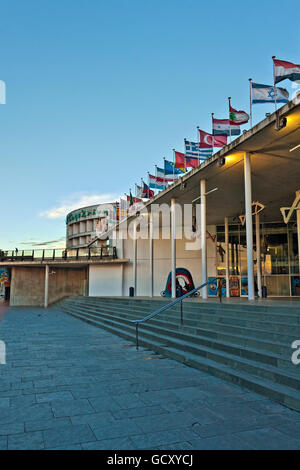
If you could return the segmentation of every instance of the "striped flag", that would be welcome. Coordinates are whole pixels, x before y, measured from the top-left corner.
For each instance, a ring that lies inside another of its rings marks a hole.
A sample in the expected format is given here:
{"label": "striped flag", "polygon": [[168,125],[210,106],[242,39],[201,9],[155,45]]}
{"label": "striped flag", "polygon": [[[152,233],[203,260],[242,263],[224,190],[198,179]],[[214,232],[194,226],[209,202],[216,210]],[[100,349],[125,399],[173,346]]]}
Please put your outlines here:
{"label": "striped flag", "polygon": [[207,147],[201,147],[199,143],[192,142],[185,139],[184,141],[185,143],[185,152],[186,156],[194,157],[199,158],[204,160],[212,155],[213,151],[212,146],[211,148]]}
{"label": "striped flag", "polygon": [[290,62],[280,60],[273,58],[274,70],[274,84],[278,83],[283,80],[288,79],[295,82],[300,83],[300,65],[295,64]]}
{"label": "striped flag", "polygon": [[226,136],[233,135],[231,136],[240,135],[240,132],[241,133],[239,125],[236,124],[234,125],[231,124],[229,119],[218,119],[212,118],[213,128],[213,135],[218,136]]}

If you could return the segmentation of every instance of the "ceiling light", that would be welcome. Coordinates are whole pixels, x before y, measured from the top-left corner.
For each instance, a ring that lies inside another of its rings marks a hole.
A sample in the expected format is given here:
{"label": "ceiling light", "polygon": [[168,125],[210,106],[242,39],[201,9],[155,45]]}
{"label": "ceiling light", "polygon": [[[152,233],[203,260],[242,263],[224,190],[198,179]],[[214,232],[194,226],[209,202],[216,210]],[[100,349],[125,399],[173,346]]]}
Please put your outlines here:
{"label": "ceiling light", "polygon": [[298,148],[300,148],[300,144],[297,145],[288,151],[290,151],[291,152],[297,149]]}

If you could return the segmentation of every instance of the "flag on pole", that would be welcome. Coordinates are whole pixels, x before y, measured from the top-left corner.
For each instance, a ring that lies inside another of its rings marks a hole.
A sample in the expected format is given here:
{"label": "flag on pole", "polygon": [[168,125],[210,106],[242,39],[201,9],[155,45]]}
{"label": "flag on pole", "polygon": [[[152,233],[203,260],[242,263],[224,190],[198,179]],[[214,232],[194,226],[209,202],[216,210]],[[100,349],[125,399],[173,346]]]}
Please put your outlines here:
{"label": "flag on pole", "polygon": [[300,83],[300,65],[295,64],[290,62],[280,60],[273,58],[274,68],[274,84],[278,83],[283,80],[288,79],[295,82]]}
{"label": "flag on pole", "polygon": [[128,201],[130,206],[132,206],[132,205],[143,201],[142,200],[140,197],[133,197],[131,191],[129,197],[127,194],[127,201]]}
{"label": "flag on pole", "polygon": [[283,88],[260,84],[255,83],[251,82],[252,90],[252,104],[265,103],[287,103],[289,100],[289,94],[287,90]]}
{"label": "flag on pole", "polygon": [[196,157],[204,160],[212,155],[214,149],[206,147],[201,147],[199,143],[192,142],[185,139],[184,141],[185,143],[185,151],[186,157]]}
{"label": "flag on pole", "polygon": [[235,109],[231,106],[231,101],[229,97],[229,120],[230,124],[236,124],[240,125],[245,124],[249,121],[250,117],[246,112],[241,110],[239,111]]}
{"label": "flag on pole", "polygon": [[213,135],[216,136],[230,136],[240,135],[241,132],[238,124],[230,124],[230,120],[228,119],[215,119],[213,116],[212,120],[213,126]]}
{"label": "flag on pole", "polygon": [[174,162],[166,160],[164,160],[164,167],[165,175],[179,175],[185,172],[186,171],[184,167],[182,168],[177,168],[174,166]]}
{"label": "flag on pole", "polygon": [[186,155],[185,160],[185,166],[187,167],[191,167],[193,168],[198,167],[201,162],[199,158],[191,157],[187,157]]}
{"label": "flag on pole", "polygon": [[157,167],[156,168],[156,176],[158,177],[167,179],[168,181],[169,182],[174,181],[178,179],[178,175],[173,175],[173,177],[169,176],[166,178],[166,174],[164,169]]}
{"label": "flag on pole", "polygon": [[156,176],[149,174],[148,173],[149,181],[149,187],[154,189],[163,190],[167,187],[166,186],[167,182],[163,181],[164,179],[165,178],[160,178]]}
{"label": "flag on pole", "polygon": [[142,185],[143,195],[142,197],[146,198],[150,198],[154,197],[154,191],[151,189],[149,187],[142,179]]}
{"label": "flag on pole", "polygon": [[216,147],[222,147],[227,144],[227,136],[215,136],[204,131],[198,128],[200,139],[200,140],[199,144],[203,147],[211,147],[209,148]]}
{"label": "flag on pole", "polygon": [[175,160],[175,168],[185,168],[185,155],[184,153],[178,152],[174,150]]}

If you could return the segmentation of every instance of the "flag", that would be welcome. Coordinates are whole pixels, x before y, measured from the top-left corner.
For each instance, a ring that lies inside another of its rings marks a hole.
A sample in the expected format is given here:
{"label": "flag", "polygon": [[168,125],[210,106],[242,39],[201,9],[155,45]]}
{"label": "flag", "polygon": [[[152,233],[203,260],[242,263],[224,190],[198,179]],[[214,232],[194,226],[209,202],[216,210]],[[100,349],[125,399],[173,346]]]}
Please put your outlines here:
{"label": "flag", "polygon": [[[166,176],[165,170],[161,168],[157,167],[156,168],[156,176],[163,178],[165,178]],[[176,175],[172,176],[174,177],[170,177],[168,176],[167,178],[169,182],[170,181],[174,181],[178,179],[178,176]]]}
{"label": "flag", "polygon": [[133,197],[131,191],[129,197],[127,194],[127,201],[128,201],[130,206],[137,203],[142,202],[142,199],[138,197]]}
{"label": "flag", "polygon": [[148,198],[152,198],[154,195],[154,191],[150,189],[148,185],[142,180],[143,187],[142,185],[141,189],[142,191],[142,195],[140,196],[139,194],[139,197]]}
{"label": "flag", "polygon": [[250,117],[246,112],[241,110],[239,111],[238,111],[233,108],[232,109],[230,98],[229,99],[229,120],[230,124],[236,124],[240,125],[245,124],[249,121]]}
{"label": "flag", "polygon": [[191,157],[187,157],[186,155],[185,160],[185,166],[187,167],[191,167],[193,168],[198,167],[201,162],[199,158]]}
{"label": "flag", "polygon": [[235,125],[230,124],[230,120],[228,119],[218,119],[212,118],[213,128],[213,135],[215,136],[219,136],[240,135],[241,131],[239,125],[235,124]]}
{"label": "flag", "polygon": [[166,184],[164,181],[160,181],[164,178],[160,178],[150,174],[148,174],[149,178],[149,187],[155,189],[164,190],[166,186]]}
{"label": "flag", "polygon": [[275,103],[275,95],[276,97],[276,103],[287,103],[289,100],[289,94],[287,90],[283,88],[266,85],[263,84],[251,83],[252,89],[252,104],[265,103]]}
{"label": "flag", "polygon": [[288,79],[295,82],[300,83],[300,65],[297,65],[290,62],[280,60],[273,58],[274,68],[274,82],[275,84],[283,80]]}
{"label": "flag", "polygon": [[129,206],[133,205],[133,197],[130,189],[130,194],[131,195],[127,196],[127,201],[129,201]]}
{"label": "flag", "polygon": [[213,149],[211,148],[204,147],[200,147],[199,143],[192,142],[185,139],[185,152],[186,156],[196,157],[204,160],[212,155]]}
{"label": "flag", "polygon": [[173,162],[166,160],[164,160],[164,169],[165,175],[169,175],[173,174],[178,175],[183,173],[186,171],[185,168],[176,168]]}
{"label": "flag", "polygon": [[222,147],[227,144],[227,136],[215,136],[199,129],[200,141],[200,145],[203,147]]}
{"label": "flag", "polygon": [[174,151],[175,159],[175,168],[185,168],[185,154],[180,152]]}

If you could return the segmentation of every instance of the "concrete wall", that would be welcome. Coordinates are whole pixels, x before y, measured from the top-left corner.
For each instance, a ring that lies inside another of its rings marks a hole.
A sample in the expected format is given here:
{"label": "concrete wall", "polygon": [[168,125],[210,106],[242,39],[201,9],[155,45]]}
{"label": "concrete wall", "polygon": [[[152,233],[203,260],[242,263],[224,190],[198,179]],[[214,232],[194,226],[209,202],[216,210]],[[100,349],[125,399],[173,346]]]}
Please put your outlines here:
{"label": "concrete wall", "polygon": [[[10,306],[44,306],[45,281],[45,267],[12,267]],[[56,273],[49,276],[49,304],[53,303],[64,297],[74,295],[83,295],[87,294],[86,284],[87,282],[87,272],[86,268],[74,269],[76,268],[54,268],[50,267],[49,272],[53,271]]]}
{"label": "concrete wall", "polygon": [[89,266],[89,296],[122,296],[122,275],[123,267],[120,265],[108,265]]}

